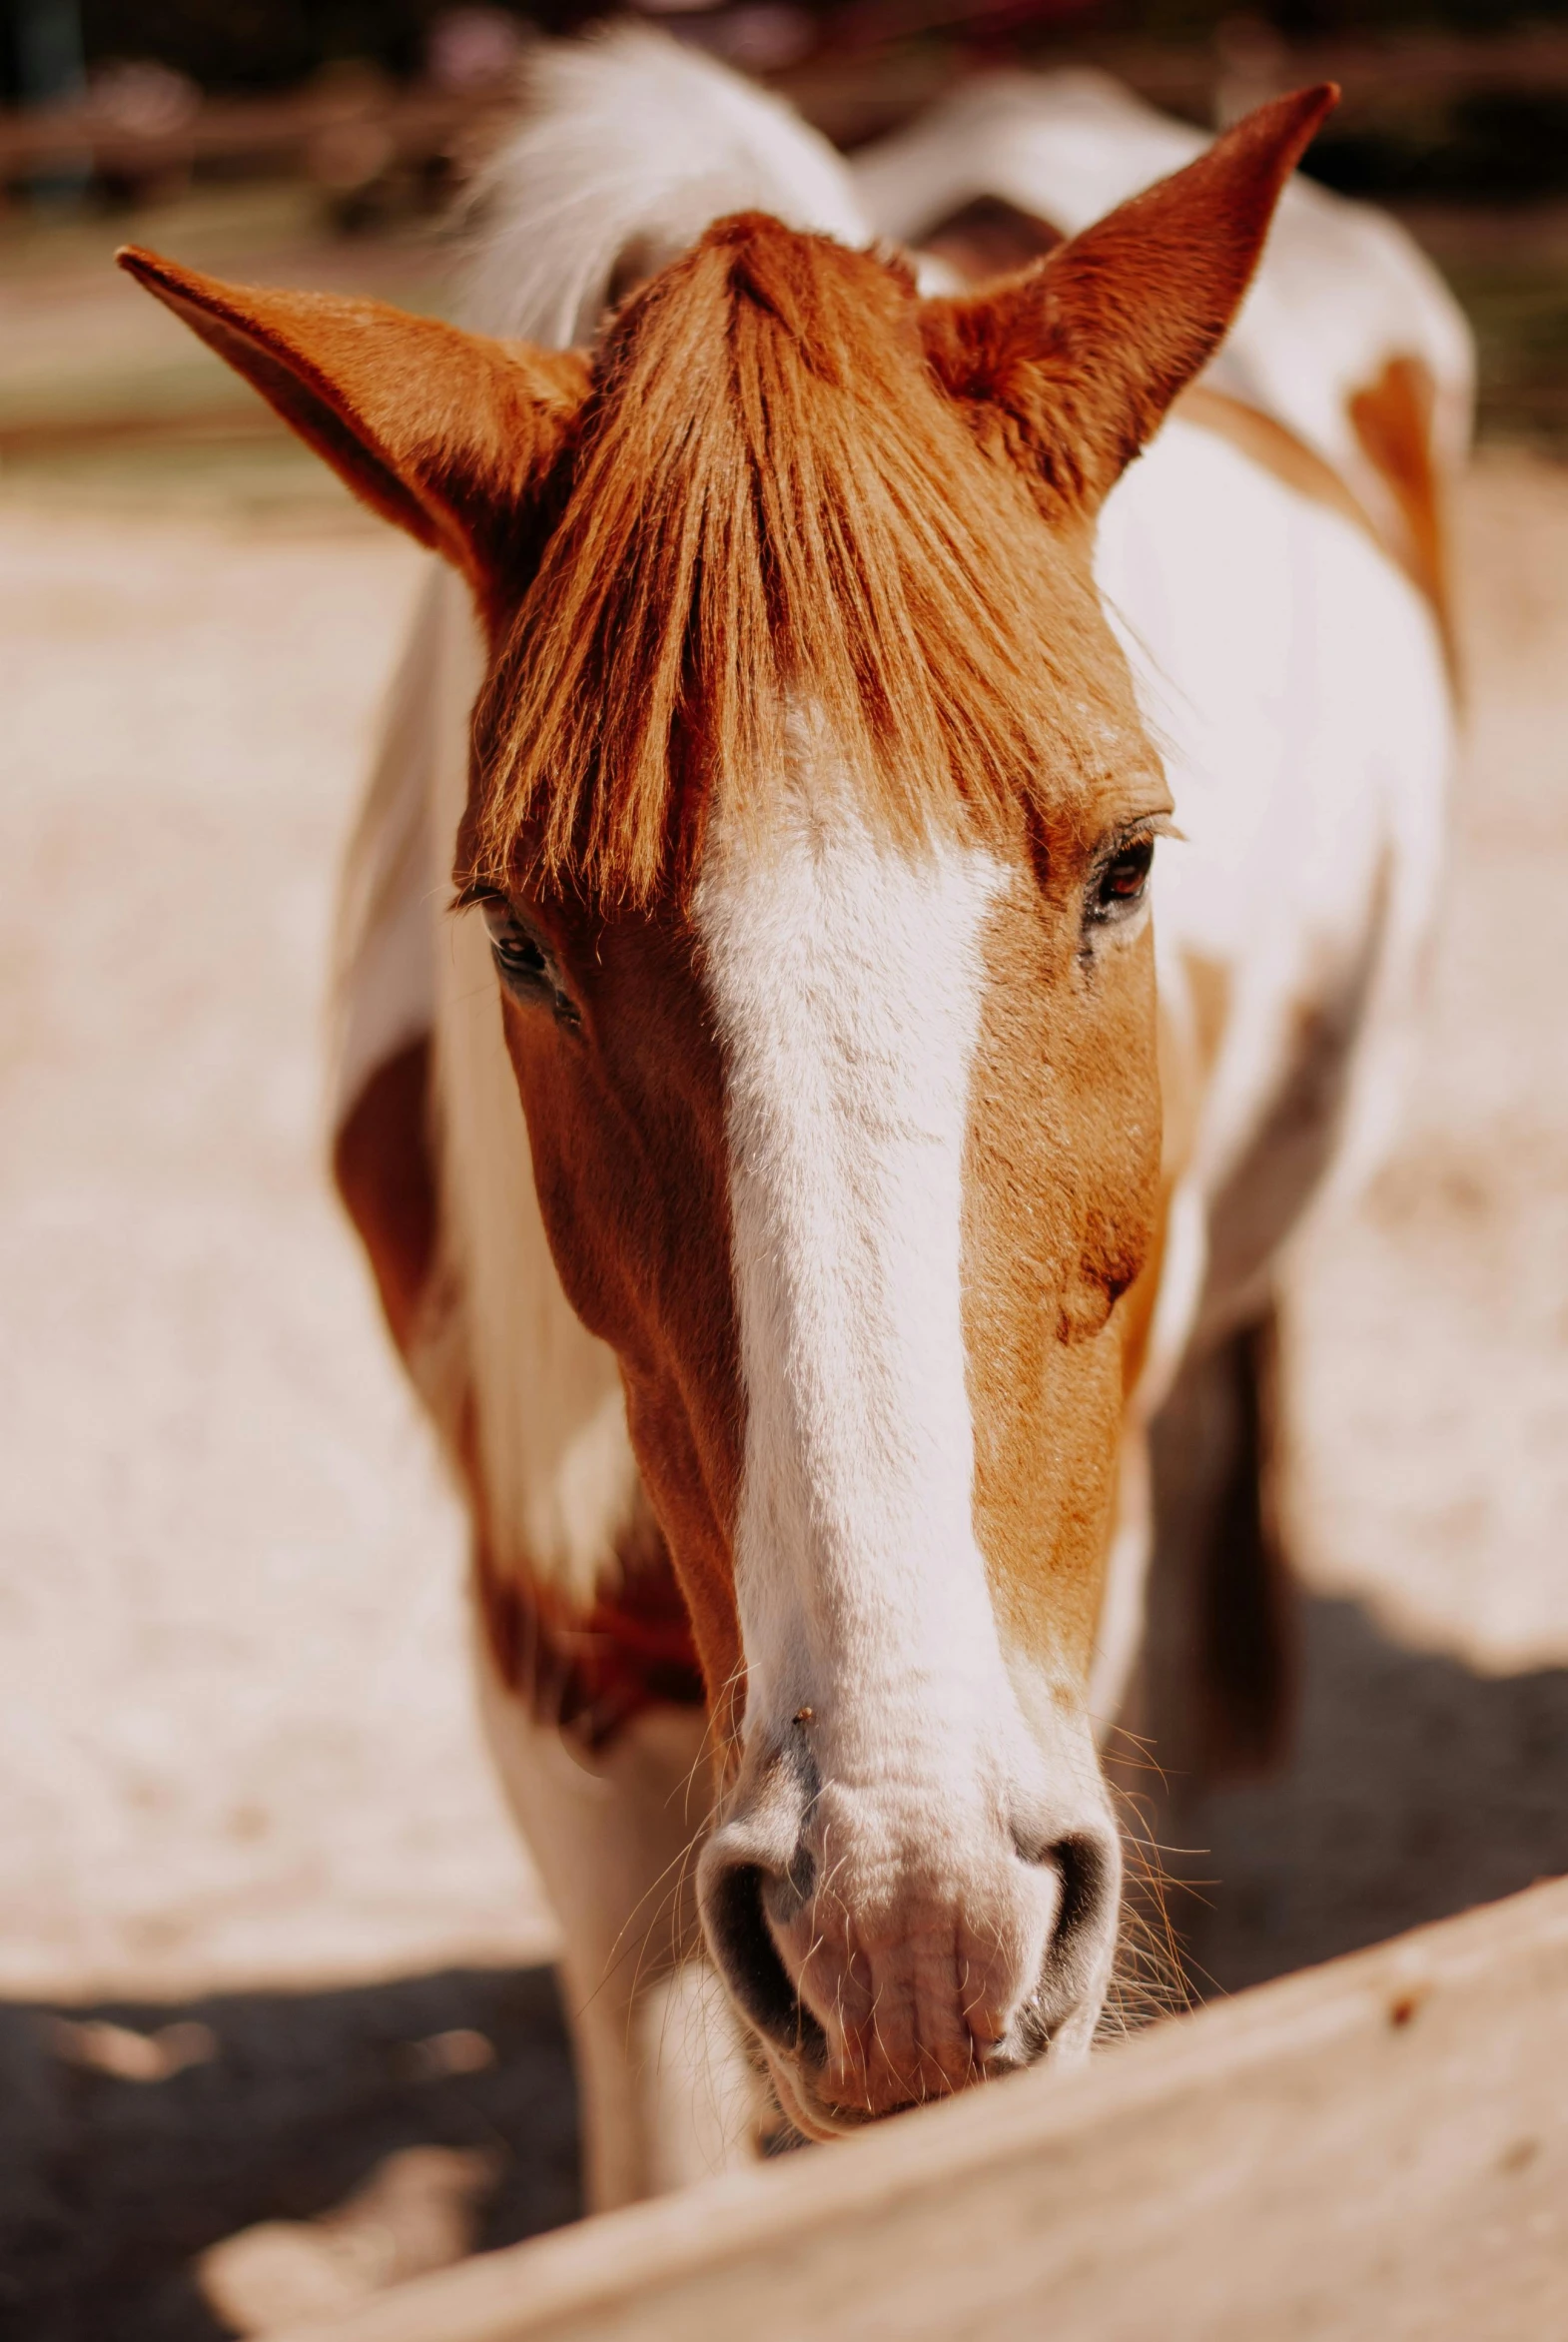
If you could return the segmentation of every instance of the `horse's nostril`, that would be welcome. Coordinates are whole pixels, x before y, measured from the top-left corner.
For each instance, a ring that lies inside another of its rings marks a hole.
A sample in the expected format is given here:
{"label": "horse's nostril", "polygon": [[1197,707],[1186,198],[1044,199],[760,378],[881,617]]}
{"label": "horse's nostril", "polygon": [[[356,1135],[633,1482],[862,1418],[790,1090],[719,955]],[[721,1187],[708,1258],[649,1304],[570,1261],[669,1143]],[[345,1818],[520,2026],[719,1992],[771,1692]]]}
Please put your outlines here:
{"label": "horse's nostril", "polygon": [[1059,1943],[1080,1934],[1086,1925],[1097,1924],[1107,1894],[1113,1889],[1114,1870],[1104,1845],[1091,1836],[1064,1838],[1049,1850],[1061,1879],[1061,1896],[1055,1929]]}
{"label": "horse's nostril", "polygon": [[1120,1894],[1119,1868],[1111,1846],[1086,1833],[1057,1840],[1041,1859],[1050,1861],[1058,1874],[1059,1896],[1042,1984],[1044,1996],[1059,2006],[1075,2006],[1104,1989],[1108,1908],[1114,1905]]}
{"label": "horse's nostril", "polygon": [[1009,1824],[1010,1836],[1016,1857],[1029,1869],[1054,1869],[1059,1880],[1059,1899],[1055,1924],[1057,1934],[1071,1933],[1097,1912],[1112,1883],[1112,1869],[1104,1847],[1091,1835],[1058,1836],[1049,1825],[1035,1823],[1027,1816],[1015,1815]]}
{"label": "horse's nostril", "polygon": [[1021,1861],[1028,1867],[1039,1867],[1056,1861],[1057,1844],[1050,1828],[1032,1823],[1028,1818],[1015,1815],[1010,1821],[1009,1830],[1014,1850]]}
{"label": "horse's nostril", "polygon": [[703,1883],[703,1911],[711,1952],[730,1992],[764,2037],[810,2064],[821,2064],[827,2051],[823,2029],[800,2000],[768,1925],[765,1900],[780,1890],[803,1901],[810,1891],[809,1881],[802,1890],[792,1874],[782,1882],[759,1865],[739,1863],[715,1868]]}
{"label": "horse's nostril", "polygon": [[765,1909],[776,1922],[787,1925],[811,1899],[817,1883],[817,1863],[803,1840],[798,1845],[788,1867],[780,1877],[765,1876],[763,1893]]}
{"label": "horse's nostril", "polygon": [[1062,2014],[1103,1989],[1109,1923],[1120,1895],[1120,1873],[1113,1845],[1091,1832],[1063,1834],[1026,1808],[1011,1817],[1010,1835],[1015,1856],[1030,1871],[1054,1874],[1055,1902],[1047,1930],[1038,1987],[1023,2006],[1022,2019],[1028,2031],[1039,2019],[1048,2038]]}

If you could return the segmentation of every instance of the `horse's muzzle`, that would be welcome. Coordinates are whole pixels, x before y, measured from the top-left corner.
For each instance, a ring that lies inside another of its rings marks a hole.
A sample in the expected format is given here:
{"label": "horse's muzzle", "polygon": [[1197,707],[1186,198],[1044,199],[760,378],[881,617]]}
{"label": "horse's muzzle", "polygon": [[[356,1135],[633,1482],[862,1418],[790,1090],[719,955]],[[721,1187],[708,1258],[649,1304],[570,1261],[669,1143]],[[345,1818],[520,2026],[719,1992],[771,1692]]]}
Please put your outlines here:
{"label": "horse's muzzle", "polygon": [[733,1998],[766,2050],[786,2111],[808,2134],[832,2133],[1032,2062],[1049,2050],[1069,2056],[1087,2046],[1099,2016],[1114,1948],[1121,1868],[1115,1835],[1103,1814],[1082,1816],[1071,1829],[1008,1817],[1003,1800],[943,1802],[924,1784],[860,1789],[808,1777],[786,1751],[740,1792],[703,1852],[698,1894],[710,1952]]}

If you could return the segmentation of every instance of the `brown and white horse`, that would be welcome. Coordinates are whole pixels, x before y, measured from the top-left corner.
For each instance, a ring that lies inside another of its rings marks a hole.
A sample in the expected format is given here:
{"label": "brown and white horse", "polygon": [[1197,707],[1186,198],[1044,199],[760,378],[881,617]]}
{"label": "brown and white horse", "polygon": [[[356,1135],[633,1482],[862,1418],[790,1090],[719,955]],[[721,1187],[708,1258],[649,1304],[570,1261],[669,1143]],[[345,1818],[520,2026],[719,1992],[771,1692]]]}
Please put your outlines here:
{"label": "brown and white horse", "polygon": [[[742,2151],[754,2126],[732,2013],[795,2125],[816,2137],[1092,2040],[1118,1939],[1119,1839],[1096,1750],[1135,1655],[1149,1524],[1146,1428],[1184,1356],[1262,1307],[1279,1244],[1381,1094],[1429,900],[1450,721],[1439,624],[1409,556],[1442,453],[1412,404],[1385,514],[1276,412],[1207,388],[1161,429],[1241,307],[1283,186],[1330,93],[1266,106],[1184,169],[988,290],[927,292],[873,230],[845,166],[770,101],[648,34],[546,56],[537,113],[495,169],[472,307],[499,340],[348,299],[237,290],[138,251],[125,264],[242,372],[371,504],[441,555],[395,688],[346,895],[337,1168],[397,1342],[459,1472],[473,1517],[479,1681],[502,1773],[561,1919],[596,2204],[625,2199]],[[1174,787],[1182,832],[1161,877],[1158,970],[1148,876]]]}

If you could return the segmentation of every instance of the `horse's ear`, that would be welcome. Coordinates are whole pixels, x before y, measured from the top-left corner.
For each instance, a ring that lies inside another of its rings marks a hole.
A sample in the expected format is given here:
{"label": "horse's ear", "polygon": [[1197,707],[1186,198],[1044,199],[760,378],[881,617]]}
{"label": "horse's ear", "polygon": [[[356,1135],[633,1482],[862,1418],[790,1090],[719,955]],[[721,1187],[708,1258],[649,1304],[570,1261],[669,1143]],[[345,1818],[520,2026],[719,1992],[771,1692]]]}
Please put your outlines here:
{"label": "horse's ear", "polygon": [[982,441],[1000,445],[1024,464],[1053,517],[1092,516],[1125,467],[1155,432],[1172,401],[1213,354],[1242,303],[1285,181],[1339,92],[1325,84],[1264,105],[1241,120],[1189,166],[1131,200],[1024,274],[975,297],[925,301],[919,313],[926,355],[938,383],[967,409]]}
{"label": "horse's ear", "polygon": [[531,499],[587,390],[587,368],[580,356],[491,341],[364,298],[235,288],[130,246],[117,261],[252,384],[292,427],[375,509],[456,563],[485,602],[502,586],[520,548]]}

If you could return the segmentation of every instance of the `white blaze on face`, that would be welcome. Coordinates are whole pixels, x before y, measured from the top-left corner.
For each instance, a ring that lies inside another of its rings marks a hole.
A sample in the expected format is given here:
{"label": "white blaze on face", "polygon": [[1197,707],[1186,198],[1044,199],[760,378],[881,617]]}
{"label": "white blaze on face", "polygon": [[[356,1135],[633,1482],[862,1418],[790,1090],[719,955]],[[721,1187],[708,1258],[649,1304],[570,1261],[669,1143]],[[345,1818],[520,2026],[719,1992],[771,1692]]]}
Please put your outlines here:
{"label": "white blaze on face", "polygon": [[[742,820],[714,825],[695,902],[709,994],[725,1050],[733,1278],[745,1415],[733,1563],[745,1674],[743,1744],[732,1794],[702,1857],[699,1886],[713,1955],[768,2049],[781,2100],[814,2135],[833,2125],[821,2095],[875,2112],[974,2077],[976,2051],[1076,2056],[1094,2032],[1114,1943],[1119,1862],[1082,1707],[1019,1652],[1004,1653],[973,1517],[974,1450],[964,1322],[965,1171],[987,982],[987,928],[1014,876],[993,853],[949,839],[909,851],[872,833],[850,788],[830,775],[789,797],[756,836]],[[794,2023],[803,2008],[819,2028],[823,2082],[811,2081]]]}
{"label": "white blaze on face", "polygon": [[736,1537],[736,1586],[747,1675],[746,1739],[784,1727],[802,1704],[820,1711],[836,1776],[867,1779],[931,1746],[934,1690],[953,1741],[973,1752],[975,1730],[1012,1706],[972,1519],[973,1440],[962,1309],[963,1176],[971,1082],[984,990],[983,929],[1007,873],[992,854],[948,841],[911,851],[872,836],[848,789],[792,799],[755,839],[737,822],[712,838],[697,899],[707,980],[727,1054],[733,1268],[747,1419]]}

